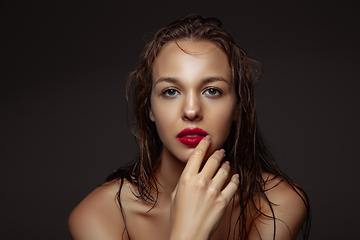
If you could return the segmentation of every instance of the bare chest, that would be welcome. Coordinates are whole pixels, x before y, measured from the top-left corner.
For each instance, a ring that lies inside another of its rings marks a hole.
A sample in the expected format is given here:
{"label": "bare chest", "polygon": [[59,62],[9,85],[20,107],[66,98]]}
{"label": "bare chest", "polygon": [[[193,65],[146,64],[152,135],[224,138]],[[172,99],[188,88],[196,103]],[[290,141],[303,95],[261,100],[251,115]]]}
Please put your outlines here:
{"label": "bare chest", "polygon": [[[170,235],[171,226],[170,219],[170,205],[166,204],[158,206],[156,206],[149,211],[149,206],[140,205],[138,202],[139,205],[128,208],[124,211],[125,215],[125,221],[128,234],[131,240],[168,240]],[[211,240],[222,240],[227,239],[228,235],[230,240],[233,239],[234,228],[237,218],[234,218],[234,216],[238,216],[235,212],[231,213],[234,209],[229,207],[222,220],[219,226],[213,235],[212,234]]]}
{"label": "bare chest", "polygon": [[131,207],[126,207],[124,208],[126,228],[131,240],[140,240],[145,239],[150,240],[154,239],[159,240],[168,240],[170,235],[170,206],[162,205],[151,208],[151,205],[146,205],[139,202]]}

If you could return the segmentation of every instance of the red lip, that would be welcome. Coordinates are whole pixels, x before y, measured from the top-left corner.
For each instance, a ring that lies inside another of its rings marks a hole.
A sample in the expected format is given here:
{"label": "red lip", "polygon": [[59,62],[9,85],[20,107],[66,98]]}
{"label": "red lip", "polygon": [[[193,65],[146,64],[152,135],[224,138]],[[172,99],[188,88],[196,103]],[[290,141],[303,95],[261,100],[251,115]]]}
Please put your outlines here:
{"label": "red lip", "polygon": [[[198,144],[208,133],[205,131],[199,128],[186,128],[180,132],[177,136],[177,138],[182,144],[193,146]],[[189,135],[197,135],[195,136],[187,136]]]}

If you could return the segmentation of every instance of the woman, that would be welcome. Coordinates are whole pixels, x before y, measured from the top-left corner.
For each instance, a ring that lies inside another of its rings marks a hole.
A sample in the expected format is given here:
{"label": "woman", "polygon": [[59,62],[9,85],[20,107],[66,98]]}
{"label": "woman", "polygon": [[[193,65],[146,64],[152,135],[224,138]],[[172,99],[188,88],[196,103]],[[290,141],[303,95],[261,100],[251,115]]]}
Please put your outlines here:
{"label": "woman", "polygon": [[262,75],[261,67],[238,46],[229,34],[220,27],[220,22],[215,18],[186,17],[158,31],[154,39],[146,46],[139,68],[131,74],[129,80],[135,84],[135,115],[137,126],[136,136],[139,144],[139,156],[133,164],[119,169],[107,178],[106,182],[91,193],[74,209],[69,218],[69,228],[73,239],[212,239],[295,239],[302,226],[306,221],[304,238],[308,237],[310,210],[307,197],[303,190],[280,171],[264,143],[257,125],[253,85]]}

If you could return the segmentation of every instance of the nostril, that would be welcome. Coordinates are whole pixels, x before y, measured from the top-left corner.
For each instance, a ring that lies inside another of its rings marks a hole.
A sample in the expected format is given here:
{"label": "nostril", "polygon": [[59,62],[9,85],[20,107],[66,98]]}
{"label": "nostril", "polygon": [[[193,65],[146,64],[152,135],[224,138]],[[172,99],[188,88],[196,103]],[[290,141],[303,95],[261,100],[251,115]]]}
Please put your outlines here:
{"label": "nostril", "polygon": [[183,118],[186,119],[194,121],[195,120],[200,118],[201,116],[201,108],[199,100],[196,96],[192,95],[190,96],[188,96],[184,102],[183,111]]}
{"label": "nostril", "polygon": [[195,119],[199,116],[197,112],[193,110],[189,110],[187,111],[186,111],[184,115],[185,117],[186,118],[190,120],[191,120]]}

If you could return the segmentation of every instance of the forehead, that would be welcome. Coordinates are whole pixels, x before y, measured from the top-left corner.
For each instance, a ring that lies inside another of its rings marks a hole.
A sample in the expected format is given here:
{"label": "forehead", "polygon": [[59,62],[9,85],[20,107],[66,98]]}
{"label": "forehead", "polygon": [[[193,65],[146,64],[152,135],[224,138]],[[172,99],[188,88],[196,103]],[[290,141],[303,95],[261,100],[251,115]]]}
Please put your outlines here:
{"label": "forehead", "polygon": [[215,44],[209,41],[193,41],[183,40],[181,41],[172,41],[165,44],[156,58],[153,67],[153,79],[155,80],[160,77],[176,77],[170,75],[179,75],[179,77],[189,75],[186,73],[196,73],[209,75],[210,78],[213,75],[218,75],[226,79],[231,80],[231,70],[227,56],[224,51]]}

